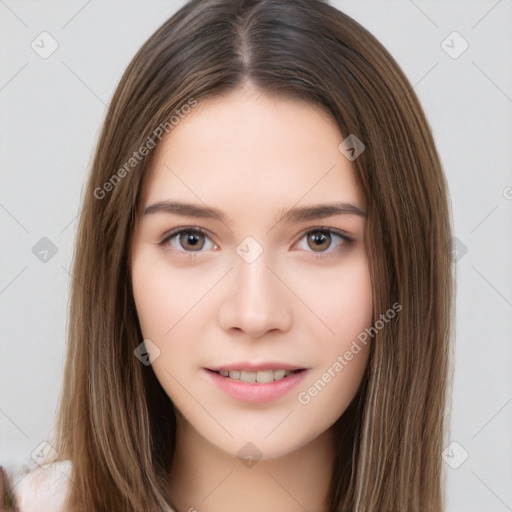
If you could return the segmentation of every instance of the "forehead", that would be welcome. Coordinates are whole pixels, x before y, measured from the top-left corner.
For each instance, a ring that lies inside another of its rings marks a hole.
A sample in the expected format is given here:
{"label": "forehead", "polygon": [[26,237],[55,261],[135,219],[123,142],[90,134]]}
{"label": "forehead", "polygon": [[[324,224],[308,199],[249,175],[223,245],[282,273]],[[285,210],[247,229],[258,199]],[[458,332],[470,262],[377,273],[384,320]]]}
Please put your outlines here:
{"label": "forehead", "polygon": [[333,119],[320,107],[296,99],[266,96],[252,89],[238,89],[220,97],[206,100],[184,117],[162,140],[156,148],[145,186],[144,205],[170,199],[197,202],[221,209],[234,217],[247,211],[257,212],[261,215],[298,204],[345,202],[364,208],[364,198],[359,186],[353,165],[338,149],[343,137]]}

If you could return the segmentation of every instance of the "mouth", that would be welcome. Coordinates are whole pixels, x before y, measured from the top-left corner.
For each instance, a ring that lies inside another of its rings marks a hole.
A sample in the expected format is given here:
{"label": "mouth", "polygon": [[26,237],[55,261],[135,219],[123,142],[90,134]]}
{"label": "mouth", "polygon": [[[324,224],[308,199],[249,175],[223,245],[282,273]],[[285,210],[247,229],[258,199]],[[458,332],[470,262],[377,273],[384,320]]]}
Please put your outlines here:
{"label": "mouth", "polygon": [[258,404],[269,403],[285,397],[306,377],[309,369],[292,366],[282,362],[257,364],[240,362],[227,366],[204,369],[211,382],[227,395],[239,402]]}
{"label": "mouth", "polygon": [[305,369],[284,369],[286,368],[272,369],[268,368],[255,371],[253,370],[235,369],[231,370],[223,369],[219,370],[207,369],[209,371],[239,382],[247,383],[264,384],[283,380],[288,378],[294,374],[300,373],[305,371]]}

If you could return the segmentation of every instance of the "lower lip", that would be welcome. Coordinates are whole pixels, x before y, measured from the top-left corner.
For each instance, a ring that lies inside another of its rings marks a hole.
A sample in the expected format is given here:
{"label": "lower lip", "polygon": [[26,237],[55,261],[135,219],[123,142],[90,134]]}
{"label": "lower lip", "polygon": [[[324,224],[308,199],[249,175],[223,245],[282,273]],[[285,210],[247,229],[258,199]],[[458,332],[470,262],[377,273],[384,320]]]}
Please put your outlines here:
{"label": "lower lip", "polygon": [[301,381],[302,381],[307,373],[307,369],[292,374],[280,380],[267,383],[247,383],[235,380],[221,375],[211,370],[205,370],[216,385],[223,391],[233,398],[241,402],[256,403],[263,403],[273,401],[282,397],[288,393]]}

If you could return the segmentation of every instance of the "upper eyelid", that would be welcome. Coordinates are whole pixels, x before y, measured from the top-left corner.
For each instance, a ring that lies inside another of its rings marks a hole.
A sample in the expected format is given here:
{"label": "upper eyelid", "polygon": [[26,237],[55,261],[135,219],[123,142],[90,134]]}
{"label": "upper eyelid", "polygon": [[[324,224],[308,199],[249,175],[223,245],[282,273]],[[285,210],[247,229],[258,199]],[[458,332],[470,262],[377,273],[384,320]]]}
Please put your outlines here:
{"label": "upper eyelid", "polygon": [[166,241],[174,237],[184,231],[196,231],[206,235],[213,241],[214,241],[212,236],[209,231],[203,228],[196,226],[179,226],[168,231],[161,236],[160,242]]}
{"label": "upper eyelid", "polygon": [[338,228],[334,228],[325,226],[320,226],[316,227],[308,228],[299,233],[294,243],[300,240],[307,234],[311,232],[320,231],[325,231],[336,235],[344,239],[348,239],[349,241],[353,241],[354,239],[350,234],[343,230]]}

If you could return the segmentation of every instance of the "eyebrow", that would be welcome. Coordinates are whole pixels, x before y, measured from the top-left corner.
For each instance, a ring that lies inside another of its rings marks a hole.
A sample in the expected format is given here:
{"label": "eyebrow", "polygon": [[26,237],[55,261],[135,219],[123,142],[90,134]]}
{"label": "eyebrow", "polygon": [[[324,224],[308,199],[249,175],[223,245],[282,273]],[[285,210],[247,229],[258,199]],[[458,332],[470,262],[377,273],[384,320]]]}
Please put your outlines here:
{"label": "eyebrow", "polygon": [[[338,215],[355,215],[366,218],[366,212],[359,207],[350,203],[336,202],[302,207],[298,207],[292,208],[282,214],[279,220],[290,223],[320,219]],[[145,208],[144,212],[144,216],[156,213],[170,213],[183,216],[218,220],[225,223],[225,214],[218,209],[195,204],[176,201],[160,201]]]}

